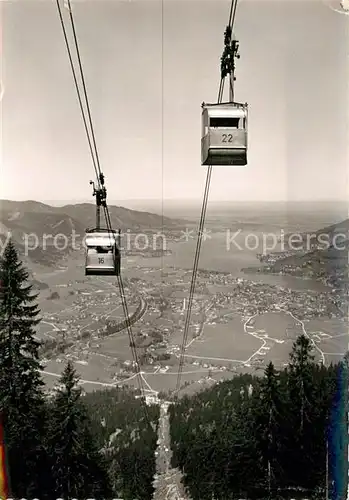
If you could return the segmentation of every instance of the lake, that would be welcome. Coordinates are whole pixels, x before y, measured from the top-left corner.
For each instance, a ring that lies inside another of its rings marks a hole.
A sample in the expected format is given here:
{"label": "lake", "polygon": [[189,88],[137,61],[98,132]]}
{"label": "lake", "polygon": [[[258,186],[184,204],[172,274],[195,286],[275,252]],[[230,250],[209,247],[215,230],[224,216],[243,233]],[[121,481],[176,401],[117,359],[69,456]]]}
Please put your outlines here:
{"label": "lake", "polygon": [[[242,273],[241,269],[248,267],[259,267],[260,263],[255,254],[263,252],[263,232],[253,232],[253,237],[249,231],[241,231],[235,238],[236,246],[230,239],[236,232],[228,232],[211,233],[206,241],[202,241],[199,265],[200,269],[231,273],[233,276],[293,289],[298,290],[329,291],[330,288],[314,280],[310,280],[289,276],[253,274]],[[175,242],[169,242],[166,247],[172,251],[172,255],[156,258],[140,258],[130,257],[130,267],[135,264],[145,267],[161,268],[170,267],[175,267],[183,269],[193,269],[193,265],[196,248],[197,239],[192,238],[187,241]],[[266,240],[264,232],[264,241],[269,241],[270,247],[272,238]],[[273,250],[277,251],[281,248],[277,244]]]}

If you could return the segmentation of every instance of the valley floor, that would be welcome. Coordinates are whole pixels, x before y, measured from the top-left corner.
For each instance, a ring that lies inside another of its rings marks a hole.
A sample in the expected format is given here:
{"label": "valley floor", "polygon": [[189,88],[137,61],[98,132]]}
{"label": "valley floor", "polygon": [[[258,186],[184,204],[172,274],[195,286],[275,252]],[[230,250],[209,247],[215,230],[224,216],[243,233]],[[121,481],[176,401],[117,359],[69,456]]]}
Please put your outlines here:
{"label": "valley floor", "polygon": [[[327,363],[341,359],[347,349],[349,337],[347,323],[339,314],[327,317],[329,293],[303,290],[296,291],[262,282],[255,282],[230,275],[201,271],[198,276],[193,305],[182,378],[182,393],[191,393],[238,373],[261,373],[269,360],[279,367],[285,366],[293,341],[302,331],[312,340],[317,361]],[[81,377],[81,382],[87,391],[118,385],[137,385],[127,330],[106,334],[106,324],[116,325],[124,319],[119,292],[111,278],[85,278],[80,261],[71,261],[65,270],[46,275],[37,273],[36,278],[48,284],[49,288],[40,292],[40,302],[43,318],[38,330],[39,339],[59,342],[64,347],[60,355],[55,354],[43,359],[44,367],[43,373],[49,388],[55,383],[67,359],[73,360]],[[132,315],[143,301],[146,306],[141,319],[132,326],[139,356],[147,354],[141,375],[148,394],[174,390],[177,382],[177,373],[191,278],[191,271],[169,268],[165,269],[145,268],[135,262],[128,269],[124,282],[129,314]],[[53,292],[57,292],[56,298],[51,298]]]}

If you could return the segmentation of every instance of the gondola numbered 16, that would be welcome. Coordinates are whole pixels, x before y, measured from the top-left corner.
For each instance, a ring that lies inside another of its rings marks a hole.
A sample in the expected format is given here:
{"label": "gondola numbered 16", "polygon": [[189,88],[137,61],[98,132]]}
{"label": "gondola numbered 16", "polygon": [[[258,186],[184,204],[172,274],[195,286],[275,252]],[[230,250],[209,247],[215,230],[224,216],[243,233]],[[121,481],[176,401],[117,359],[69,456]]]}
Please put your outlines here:
{"label": "gondola numbered 16", "polygon": [[202,128],[201,151],[201,162],[202,166],[212,165],[215,166],[247,166],[247,160],[248,130],[247,126],[248,110],[248,104],[229,102],[230,103],[212,104],[202,103]]}
{"label": "gondola numbered 16", "polygon": [[85,240],[86,252],[85,275],[88,276],[119,276],[120,274],[121,263],[120,246],[120,231],[109,230],[105,229],[94,229],[86,231]]}

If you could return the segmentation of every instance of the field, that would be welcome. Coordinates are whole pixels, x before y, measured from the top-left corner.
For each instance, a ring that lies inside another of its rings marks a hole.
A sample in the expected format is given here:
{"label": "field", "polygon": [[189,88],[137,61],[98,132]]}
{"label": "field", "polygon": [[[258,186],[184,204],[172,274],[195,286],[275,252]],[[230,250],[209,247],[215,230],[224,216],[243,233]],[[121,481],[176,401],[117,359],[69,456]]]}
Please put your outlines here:
{"label": "field", "polygon": [[187,357],[191,359],[198,357],[213,362],[214,359],[214,365],[223,366],[232,363],[240,363],[247,359],[262,346],[262,341],[244,332],[243,324],[240,319],[233,318],[233,320],[225,324],[218,325],[209,325],[204,327],[202,337],[191,345],[187,350]]}
{"label": "field", "polygon": [[266,313],[255,318],[254,323],[254,327],[256,331],[262,333],[267,332],[269,338],[273,339],[284,340],[291,339],[293,342],[302,331],[300,324],[295,322],[293,318],[288,315],[284,314],[278,314]]}

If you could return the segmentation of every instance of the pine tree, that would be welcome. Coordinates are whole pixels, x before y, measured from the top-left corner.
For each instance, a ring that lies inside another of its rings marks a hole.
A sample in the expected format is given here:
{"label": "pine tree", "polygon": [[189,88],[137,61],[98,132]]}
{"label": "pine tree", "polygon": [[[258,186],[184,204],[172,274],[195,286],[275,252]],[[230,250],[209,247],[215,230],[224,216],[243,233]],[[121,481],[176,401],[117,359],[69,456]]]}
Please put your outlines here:
{"label": "pine tree", "polygon": [[330,412],[328,439],[329,461],[329,469],[332,486],[331,497],[337,499],[345,499],[348,486],[348,456],[347,452],[348,444],[348,423],[347,419],[348,411],[348,369],[347,362],[345,359],[335,367],[336,379],[335,390],[332,398]]}
{"label": "pine tree", "polygon": [[63,372],[60,380],[61,386],[58,390],[52,404],[48,444],[53,478],[52,498],[62,497],[66,500],[74,498],[109,498],[113,496],[110,486],[109,479],[103,459],[97,449],[91,430],[91,424],[89,420],[87,410],[81,399],[81,390],[78,386],[79,379],[70,361]]}
{"label": "pine tree", "polygon": [[[304,335],[300,335],[294,343],[290,357],[290,361],[288,369],[288,396],[289,400],[288,411],[288,420],[285,424],[285,430],[288,440],[284,456],[288,462],[287,466],[290,482],[297,487],[312,488],[314,479],[314,475],[316,467],[313,436],[314,432],[313,423],[314,411],[316,411],[316,388],[314,384],[314,357],[312,353],[312,347],[310,339]],[[321,444],[325,450],[325,435],[324,440]]]}
{"label": "pine tree", "polygon": [[0,347],[0,363],[1,367],[0,382],[1,389],[5,392],[1,398],[10,398],[5,403],[10,402],[13,397],[18,398],[17,403],[22,404],[21,396],[28,394],[41,396],[41,388],[43,384],[38,371],[42,368],[39,361],[39,352],[40,342],[35,339],[35,328],[41,320],[37,318],[39,311],[36,301],[38,294],[32,294],[32,285],[27,284],[29,275],[18,258],[17,252],[11,240],[5,249],[4,257],[0,263],[0,279],[2,283],[2,291],[0,305],[0,326],[1,330]]}
{"label": "pine tree", "polygon": [[5,438],[8,453],[9,473],[12,486],[11,492],[14,496],[32,498],[36,496],[44,497],[43,484],[45,477],[43,466],[44,453],[43,442],[45,414],[44,399],[42,389],[43,384],[40,374],[39,350],[40,344],[35,338],[35,328],[39,322],[39,310],[36,303],[37,295],[32,293],[32,286],[28,284],[28,273],[19,260],[17,252],[11,240],[5,248],[4,255],[0,263],[0,280],[2,284],[2,291],[0,299],[0,409],[3,413]]}
{"label": "pine tree", "polygon": [[265,370],[264,378],[260,385],[259,399],[256,398],[256,424],[255,428],[258,445],[262,455],[263,468],[266,472],[267,482],[266,480],[269,497],[274,497],[277,486],[280,486],[281,474],[279,456],[279,452],[282,441],[281,425],[283,416],[282,411],[282,403],[278,377],[272,362],[270,362]]}
{"label": "pine tree", "polygon": [[290,355],[289,372],[290,392],[298,406],[299,426],[299,431],[303,432],[305,420],[309,420],[309,416],[307,412],[311,405],[310,396],[313,391],[313,379],[312,377],[314,357],[312,351],[311,341],[304,335],[300,335],[295,342]]}

